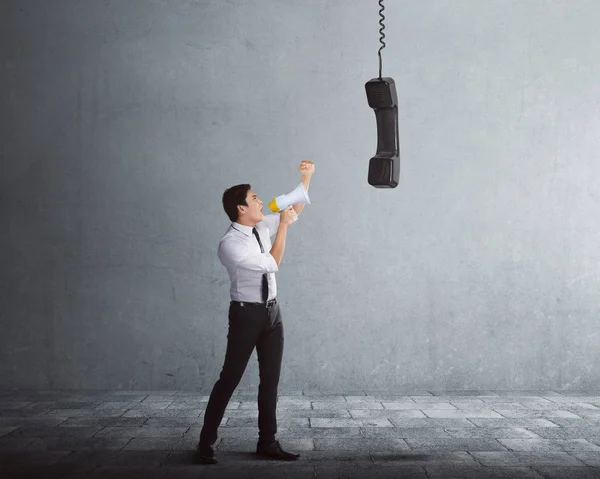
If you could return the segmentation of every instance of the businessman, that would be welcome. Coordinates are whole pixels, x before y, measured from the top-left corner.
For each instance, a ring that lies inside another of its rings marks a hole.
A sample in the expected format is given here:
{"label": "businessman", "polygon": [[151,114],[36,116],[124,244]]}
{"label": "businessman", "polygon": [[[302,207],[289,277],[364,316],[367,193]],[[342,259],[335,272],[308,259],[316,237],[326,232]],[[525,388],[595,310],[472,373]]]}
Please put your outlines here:
{"label": "businessman", "polygon": [[[259,367],[258,416],[259,437],[256,450],[257,456],[272,460],[296,460],[300,455],[284,450],[275,437],[277,431],[276,408],[284,341],[283,327],[280,307],[277,300],[277,288],[275,276],[283,257],[288,227],[292,224],[303,209],[303,204],[292,205],[278,214],[264,215],[262,202],[248,184],[240,184],[227,189],[223,195],[223,207],[232,223],[219,243],[218,257],[227,270],[231,281],[227,344],[224,362],[219,378],[212,390],[205,412],[204,421],[196,451],[196,462],[202,464],[217,464],[213,448],[226,407],[244,372],[251,354],[256,346]],[[301,181],[307,190],[315,167],[314,162],[303,160],[297,170],[302,174]],[[273,234],[275,239],[272,245],[270,238]]]}

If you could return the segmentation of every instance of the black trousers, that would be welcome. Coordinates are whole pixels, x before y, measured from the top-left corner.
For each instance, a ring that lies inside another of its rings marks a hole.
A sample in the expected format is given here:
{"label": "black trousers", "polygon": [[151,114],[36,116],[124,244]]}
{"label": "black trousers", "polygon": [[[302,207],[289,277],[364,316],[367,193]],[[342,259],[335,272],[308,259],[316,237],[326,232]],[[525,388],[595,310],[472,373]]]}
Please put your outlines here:
{"label": "black trousers", "polygon": [[203,427],[200,434],[199,444],[203,446],[212,446],[217,438],[217,431],[232,395],[242,377],[254,349],[256,347],[259,366],[258,419],[259,441],[268,444],[274,440],[277,429],[276,415],[277,397],[284,343],[283,327],[279,305],[275,303],[268,307],[263,304],[239,303],[231,301],[229,311],[229,326],[225,359],[220,376],[213,388],[205,411]]}

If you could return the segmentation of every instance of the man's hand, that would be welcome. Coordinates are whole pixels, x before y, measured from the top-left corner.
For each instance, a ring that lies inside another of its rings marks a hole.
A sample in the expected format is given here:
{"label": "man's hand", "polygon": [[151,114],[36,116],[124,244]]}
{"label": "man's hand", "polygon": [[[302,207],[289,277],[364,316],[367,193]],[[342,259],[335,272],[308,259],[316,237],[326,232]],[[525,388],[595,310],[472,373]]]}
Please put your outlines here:
{"label": "man's hand", "polygon": [[296,216],[296,213],[293,207],[294,206],[290,206],[280,212],[280,224],[286,225],[287,226],[291,225],[294,221]]}
{"label": "man's hand", "polygon": [[314,173],[315,167],[314,163],[312,161],[306,160],[302,160],[302,161],[298,169],[298,171],[303,175],[301,176],[306,176],[310,177]]}

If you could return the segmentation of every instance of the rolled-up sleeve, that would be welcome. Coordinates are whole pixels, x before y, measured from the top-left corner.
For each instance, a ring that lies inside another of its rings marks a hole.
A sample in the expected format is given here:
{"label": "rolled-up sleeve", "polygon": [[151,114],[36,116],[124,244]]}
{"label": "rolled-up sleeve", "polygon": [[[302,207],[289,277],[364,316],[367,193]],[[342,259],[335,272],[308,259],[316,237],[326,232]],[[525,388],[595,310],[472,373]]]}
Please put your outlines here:
{"label": "rolled-up sleeve", "polygon": [[258,253],[254,252],[246,245],[240,241],[230,240],[222,243],[219,249],[219,256],[224,263],[226,263],[232,267],[244,269],[251,271],[263,273],[274,273],[279,271],[278,266],[273,256],[269,253]]}

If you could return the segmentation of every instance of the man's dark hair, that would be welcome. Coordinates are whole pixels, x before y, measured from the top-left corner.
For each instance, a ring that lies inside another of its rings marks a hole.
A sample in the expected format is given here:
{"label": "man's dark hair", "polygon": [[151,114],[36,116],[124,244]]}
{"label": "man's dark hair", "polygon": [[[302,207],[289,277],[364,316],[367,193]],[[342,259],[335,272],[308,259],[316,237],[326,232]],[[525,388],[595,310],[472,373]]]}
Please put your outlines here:
{"label": "man's dark hair", "polygon": [[239,184],[226,189],[223,195],[222,201],[224,210],[232,222],[238,221],[238,212],[237,205],[248,206],[246,199],[248,192],[251,188],[251,184]]}

